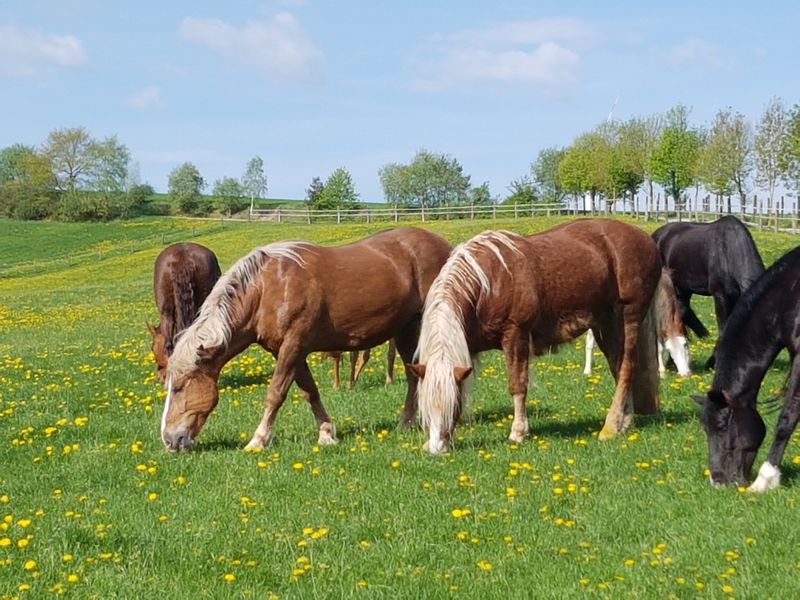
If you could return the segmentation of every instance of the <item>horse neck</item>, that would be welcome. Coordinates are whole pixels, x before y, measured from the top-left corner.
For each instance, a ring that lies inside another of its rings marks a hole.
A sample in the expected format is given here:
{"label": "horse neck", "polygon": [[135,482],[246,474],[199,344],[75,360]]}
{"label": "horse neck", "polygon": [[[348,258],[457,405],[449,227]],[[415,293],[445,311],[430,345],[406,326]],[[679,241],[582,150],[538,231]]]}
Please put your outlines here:
{"label": "horse neck", "polygon": [[745,321],[734,322],[728,321],[717,345],[717,365],[712,388],[727,391],[735,397],[742,398],[745,403],[755,403],[759,388],[771,364],[784,345],[775,319],[756,308]]}

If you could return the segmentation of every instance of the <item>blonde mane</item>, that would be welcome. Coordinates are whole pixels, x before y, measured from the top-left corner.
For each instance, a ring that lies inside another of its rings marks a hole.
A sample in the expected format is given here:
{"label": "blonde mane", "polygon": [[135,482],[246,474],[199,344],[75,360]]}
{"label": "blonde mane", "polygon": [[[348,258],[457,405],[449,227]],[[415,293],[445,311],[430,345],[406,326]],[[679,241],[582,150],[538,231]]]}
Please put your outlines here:
{"label": "blonde mane", "polygon": [[465,300],[474,307],[481,296],[489,293],[491,289],[489,278],[477,261],[476,254],[481,249],[491,252],[506,271],[511,272],[501,251],[503,247],[520,254],[517,244],[518,235],[505,231],[486,231],[457,246],[432,284],[425,301],[419,340],[415,356],[417,361],[426,365],[426,371],[418,389],[418,405],[423,425],[429,427],[433,416],[442,416],[441,428],[451,430],[454,406],[459,400],[459,390],[453,371],[454,367],[471,367],[473,363],[465,333],[464,316],[460,308]]}
{"label": "blonde mane", "polygon": [[242,297],[255,282],[270,260],[289,260],[304,268],[306,263],[298,250],[314,247],[306,242],[289,241],[276,243],[256,248],[238,261],[220,277],[203,304],[195,321],[179,335],[173,353],[169,359],[167,379],[175,375],[185,375],[191,372],[199,361],[201,348],[214,348],[227,345],[231,338],[234,319]]}

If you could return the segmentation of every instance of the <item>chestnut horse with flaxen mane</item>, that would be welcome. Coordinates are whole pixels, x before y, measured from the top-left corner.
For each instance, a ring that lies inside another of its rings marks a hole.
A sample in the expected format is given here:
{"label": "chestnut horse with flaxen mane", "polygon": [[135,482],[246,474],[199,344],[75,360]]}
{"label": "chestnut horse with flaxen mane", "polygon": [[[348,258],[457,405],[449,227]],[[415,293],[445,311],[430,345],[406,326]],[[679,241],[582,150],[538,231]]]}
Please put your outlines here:
{"label": "chestnut horse with flaxen mane", "polygon": [[505,355],[514,414],[509,440],[520,442],[529,431],[525,407],[530,355],[539,355],[592,329],[617,381],[614,399],[599,437],[606,440],[626,428],[632,420],[632,412],[655,412],[658,407],[658,381],[654,316],[650,306],[661,274],[661,263],[655,243],[643,230],[617,221],[600,219],[575,221],[526,238],[509,232],[485,232],[456,247],[434,282],[426,300],[415,364],[410,367],[421,378],[418,401],[423,424],[428,430],[427,450],[432,453],[444,452],[451,446],[453,432],[463,408],[465,381],[473,370],[473,356],[488,349],[501,349]]}
{"label": "chestnut horse with flaxen mane", "polygon": [[156,305],[160,316],[160,323],[154,326],[148,323],[147,327],[152,337],[152,351],[155,357],[158,379],[163,383],[168,359],[173,350],[176,336],[190,325],[197,315],[198,310],[220,276],[221,272],[216,255],[209,249],[201,245],[193,243],[178,243],[167,247],[157,256],[154,267],[154,292]]}
{"label": "chestnut horse with flaxen mane", "polygon": [[[247,448],[260,448],[271,440],[275,417],[292,383],[296,382],[316,418],[320,444],[336,444],[335,429],[322,403],[306,359],[312,351],[364,350],[394,338],[398,351],[406,364],[413,358],[424,301],[429,288],[452,249],[449,243],[439,236],[418,228],[402,228],[372,235],[360,241],[338,247],[321,247],[305,242],[283,242],[257,248],[237,262],[219,280],[201,308],[198,318],[179,338],[167,369],[167,395],[161,423],[161,436],[166,448],[171,451],[190,448],[218,400],[217,380],[222,366],[254,342],[277,357],[274,372],[268,388],[263,417]],[[417,377],[407,369],[408,387],[401,423],[412,423],[416,412]]]}

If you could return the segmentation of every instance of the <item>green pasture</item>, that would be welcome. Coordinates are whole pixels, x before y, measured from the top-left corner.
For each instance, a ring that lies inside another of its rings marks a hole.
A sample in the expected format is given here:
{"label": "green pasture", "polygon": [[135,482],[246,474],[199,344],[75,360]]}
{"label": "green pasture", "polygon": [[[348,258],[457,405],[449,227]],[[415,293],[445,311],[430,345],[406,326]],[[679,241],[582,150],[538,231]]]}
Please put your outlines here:
{"label": "green pasture", "polygon": [[[377,349],[357,390],[332,391],[330,364],[315,356],[311,364],[338,430],[339,446],[317,447],[313,418],[295,390],[277,418],[274,444],[257,454],[242,451],[257,424],[273,360],[257,348],[238,356],[222,371],[220,402],[192,452],[170,455],[163,450],[158,431],[164,395],[155,380],[145,323],[158,318],[152,298],[152,264],[164,245],[181,240],[197,241],[215,250],[224,268],[259,244],[298,238],[331,245],[363,237],[385,225],[310,226],[146,219],[126,223],[74,224],[0,222],[0,598],[350,598],[788,598],[800,596],[800,553],[796,525],[800,511],[800,438],[793,439],[784,462],[782,487],[763,496],[735,489],[712,489],[706,478],[706,442],[689,395],[706,391],[712,374],[701,369],[714,341],[691,342],[696,375],[683,379],[670,372],[662,382],[662,413],[636,421],[634,428],[609,443],[596,441],[613,390],[613,380],[599,353],[591,377],[582,376],[582,339],[535,361],[528,405],[532,436],[521,445],[507,444],[512,412],[500,354],[486,354],[479,366],[468,417],[458,430],[456,450],[442,458],[423,455],[421,431],[396,429],[406,384],[398,360],[395,384],[384,386],[385,348]],[[513,221],[438,222],[426,225],[456,243],[489,226],[526,233],[552,226],[556,219],[524,219]],[[754,233],[767,265],[798,242],[791,235]],[[787,372],[786,356],[781,354],[762,390],[762,398],[779,393]],[[697,313],[716,335],[711,301],[700,299]]]}

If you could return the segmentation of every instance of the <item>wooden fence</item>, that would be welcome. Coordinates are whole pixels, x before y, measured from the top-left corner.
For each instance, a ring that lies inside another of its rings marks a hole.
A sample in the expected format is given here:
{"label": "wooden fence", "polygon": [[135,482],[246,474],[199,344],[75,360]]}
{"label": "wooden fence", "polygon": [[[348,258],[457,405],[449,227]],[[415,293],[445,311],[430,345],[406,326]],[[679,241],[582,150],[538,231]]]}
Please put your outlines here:
{"label": "wooden fence", "polygon": [[448,220],[485,220],[527,218],[541,216],[600,216],[623,215],[648,221],[689,220],[715,220],[726,214],[733,214],[754,227],[797,232],[800,225],[800,208],[796,197],[781,197],[772,202],[754,195],[746,198],[744,203],[733,197],[726,198],[707,196],[687,199],[675,206],[674,202],[658,195],[652,199],[637,196],[633,199],[595,202],[594,206],[587,198],[571,199],[563,203],[516,205],[498,204],[453,206],[432,208],[410,207],[361,207],[356,209],[314,210],[299,205],[295,208],[278,207],[266,209],[255,208],[248,216],[249,220],[295,223],[387,223],[422,222]]}

